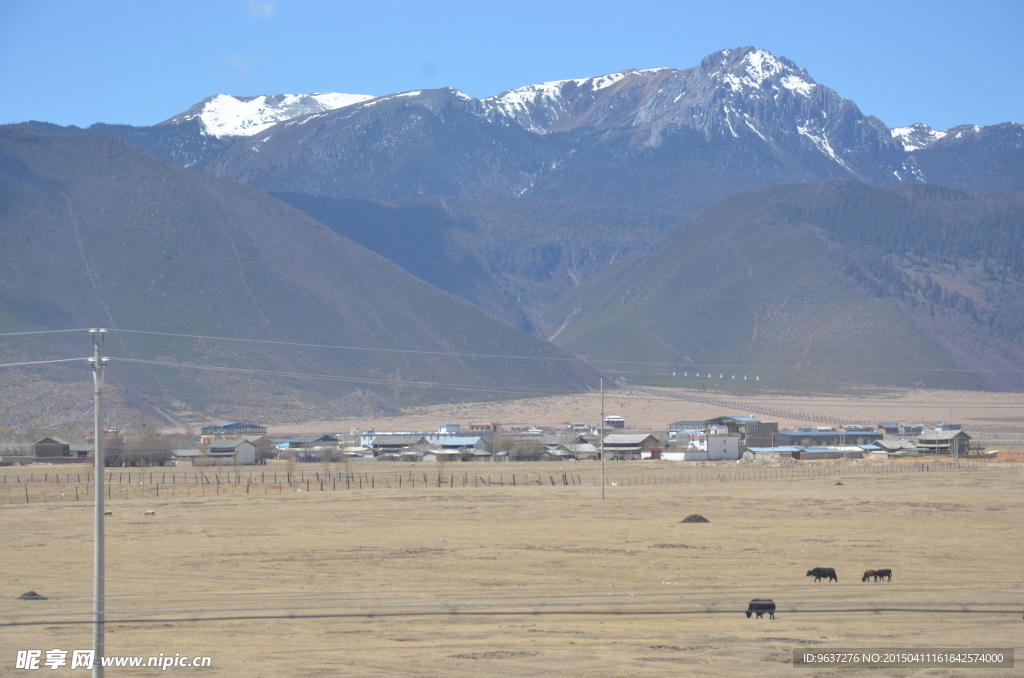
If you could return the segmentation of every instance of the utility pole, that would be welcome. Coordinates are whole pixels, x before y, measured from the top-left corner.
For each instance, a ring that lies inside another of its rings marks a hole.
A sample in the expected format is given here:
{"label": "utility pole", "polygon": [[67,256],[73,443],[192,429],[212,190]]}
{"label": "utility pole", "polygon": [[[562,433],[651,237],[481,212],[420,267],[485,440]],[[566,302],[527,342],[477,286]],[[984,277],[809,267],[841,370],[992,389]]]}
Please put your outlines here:
{"label": "utility pole", "polygon": [[105,650],[105,577],[104,528],[104,473],[105,465],[103,449],[102,402],[105,368],[110,359],[103,357],[103,346],[106,329],[92,329],[89,331],[94,347],[94,357],[88,360],[93,367],[94,385],[94,448],[95,468],[94,491],[95,506],[94,527],[94,590],[93,623],[93,648],[94,652],[92,674],[93,678],[103,678],[103,669],[102,660]]}
{"label": "utility pole", "polygon": [[600,377],[601,399],[601,411],[600,415],[601,419],[600,428],[600,446],[601,468],[601,478],[602,500],[605,500],[605,459],[603,443],[604,435],[604,420],[605,416],[604,407],[604,395],[603,376]]}

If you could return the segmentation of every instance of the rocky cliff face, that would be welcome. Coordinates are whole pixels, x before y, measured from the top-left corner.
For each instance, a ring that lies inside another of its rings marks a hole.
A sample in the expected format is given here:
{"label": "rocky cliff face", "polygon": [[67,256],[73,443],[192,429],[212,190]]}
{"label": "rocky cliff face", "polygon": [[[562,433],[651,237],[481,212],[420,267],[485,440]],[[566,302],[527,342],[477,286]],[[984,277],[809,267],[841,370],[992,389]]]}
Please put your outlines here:
{"label": "rocky cliff face", "polygon": [[710,142],[715,138],[768,146],[781,161],[797,158],[821,171],[837,175],[851,175],[889,184],[900,179],[892,174],[903,170],[904,152],[880,120],[863,115],[855,104],[814,81],[807,72],[789,60],[752,47],[723,51],[705,57],[698,66],[684,70],[665,68],[628,71],[589,79],[560,81],[516,89],[482,101],[490,120],[509,121],[540,134],[583,128],[632,130],[641,146],[656,147],[681,127],[698,131]]}

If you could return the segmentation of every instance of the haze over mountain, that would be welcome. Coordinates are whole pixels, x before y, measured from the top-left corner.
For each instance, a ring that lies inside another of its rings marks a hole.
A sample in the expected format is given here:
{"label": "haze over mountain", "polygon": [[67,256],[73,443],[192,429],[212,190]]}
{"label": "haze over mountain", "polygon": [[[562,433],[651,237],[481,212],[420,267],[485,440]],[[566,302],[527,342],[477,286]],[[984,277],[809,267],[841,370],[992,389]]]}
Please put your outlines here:
{"label": "haze over mountain", "polygon": [[[636,297],[648,282],[617,289],[608,276],[645,279],[645,266],[688,282],[659,303],[666,314],[689,314],[697,307],[673,308],[696,289],[725,304],[698,266],[677,272],[684,255],[687,237],[711,238],[707,229],[758,229],[754,241],[767,268],[736,284],[747,297],[778,287],[773,299],[808,324],[816,304],[850,305],[851,316],[831,316],[836,328],[860,312],[880,329],[828,342],[806,340],[806,355],[817,366],[847,367],[883,354],[892,365],[942,365],[942,378],[918,381],[905,371],[895,382],[1017,388],[1015,379],[958,377],[953,368],[1001,370],[1017,364],[1018,342],[1012,335],[1024,312],[1006,298],[1021,278],[1011,264],[995,270],[974,244],[963,253],[963,268],[950,275],[948,253],[927,248],[909,252],[877,233],[869,205],[883,204],[952,229],[987,229],[995,209],[1010,215],[1004,232],[1020,233],[1013,198],[972,198],[969,193],[1024,190],[1024,126],[1014,123],[935,130],[923,124],[891,129],[784,57],[749,47],[712,53],[691,69],[653,68],[525,86],[479,100],[449,88],[396,93],[376,98],[346,94],[211,97],[153,127],[93,126],[122,136],[161,158],[206,173],[238,180],[274,195],[430,284],[470,302],[500,320],[589,356],[638,361],[708,360],[731,364],[806,365],[797,347],[769,341],[765,323],[748,324],[754,307],[733,307],[734,319],[677,347],[670,319],[638,318],[596,298]],[[787,188],[787,205],[798,212],[825,204],[840,211],[856,203],[844,233],[874,234],[857,248],[816,223],[791,222],[787,213],[764,222],[781,201],[766,187],[841,180],[872,189],[866,194],[832,188],[828,198]],[[949,298],[971,300],[973,309],[956,300],[956,323],[937,322]],[[987,323],[969,339],[949,336],[949,327]],[[958,188],[953,194],[909,193],[931,182]],[[901,292],[871,287],[890,268]],[[841,277],[828,277],[837,262],[825,258],[846,251]],[[894,383],[893,378],[864,371],[861,377],[875,383]],[[802,375],[830,381],[839,373],[825,369]],[[762,342],[740,351],[756,325]],[[33,122],[50,134],[81,131]],[[814,264],[806,270],[792,252],[805,251]],[[779,282],[794,266],[801,272],[790,286]],[[814,231],[825,251],[803,236]]]}
{"label": "haze over mountain", "polygon": [[[113,134],[46,135],[26,125],[0,127],[0,267],[0,322],[6,332],[100,326],[120,329],[354,347],[344,350],[265,343],[245,343],[115,332],[107,342],[107,353],[115,358],[107,379],[124,406],[154,410],[168,418],[257,415],[272,420],[337,416],[360,402],[374,406],[498,395],[511,390],[584,390],[598,386],[595,371],[548,343],[494,319],[469,304],[420,281],[393,264],[265,194],[243,184],[167,164]],[[6,372],[1,397],[11,420],[48,409],[70,417],[78,407],[88,408],[91,378],[85,363],[73,367],[34,369],[17,380]],[[88,337],[84,333],[4,340],[2,362],[89,354]],[[123,361],[133,359],[321,375],[323,380],[273,378],[266,375],[178,369]],[[463,386],[473,390],[450,390],[444,385]],[[365,393],[353,402],[355,388]]]}

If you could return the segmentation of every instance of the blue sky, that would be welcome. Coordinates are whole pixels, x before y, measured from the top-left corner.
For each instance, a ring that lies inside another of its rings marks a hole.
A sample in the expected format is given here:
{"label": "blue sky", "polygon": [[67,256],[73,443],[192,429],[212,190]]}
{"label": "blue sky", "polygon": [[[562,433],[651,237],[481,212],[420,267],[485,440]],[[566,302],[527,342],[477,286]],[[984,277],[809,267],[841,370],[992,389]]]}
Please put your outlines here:
{"label": "blue sky", "polygon": [[68,1],[0,1],[0,124],[34,119],[85,126],[96,121],[148,125],[165,119],[218,92],[240,95],[336,91],[377,95],[412,89],[452,86],[478,98],[535,82],[601,74],[636,67],[690,67],[712,51],[751,44],[792,59],[818,80],[893,127],[920,121],[940,129],[964,123],[1024,122],[1024,3],[1020,0],[976,0],[972,2],[745,2],[569,2],[521,0],[514,2],[326,2],[290,0]]}

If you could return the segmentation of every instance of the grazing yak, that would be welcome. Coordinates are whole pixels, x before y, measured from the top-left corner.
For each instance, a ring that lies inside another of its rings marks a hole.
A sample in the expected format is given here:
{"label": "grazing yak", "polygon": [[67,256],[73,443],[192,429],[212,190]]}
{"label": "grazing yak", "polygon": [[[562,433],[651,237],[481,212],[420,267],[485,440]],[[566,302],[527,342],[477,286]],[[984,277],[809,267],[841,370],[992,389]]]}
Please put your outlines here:
{"label": "grazing yak", "polygon": [[806,576],[813,576],[815,583],[826,577],[829,581],[835,580],[838,584],[838,578],[834,568],[825,568],[817,567],[808,571]]}
{"label": "grazing yak", "polygon": [[752,614],[756,614],[756,619],[761,619],[766,611],[769,615],[770,619],[774,619],[774,613],[776,606],[772,600],[768,599],[755,599],[750,602],[747,610],[745,614],[748,619],[750,618]]}
{"label": "grazing yak", "polygon": [[882,569],[874,572],[875,581],[885,578],[889,581],[891,581],[892,575],[892,569]]}
{"label": "grazing yak", "polygon": [[875,570],[866,570],[862,578],[862,582],[866,582],[870,578],[875,576],[876,572]]}

